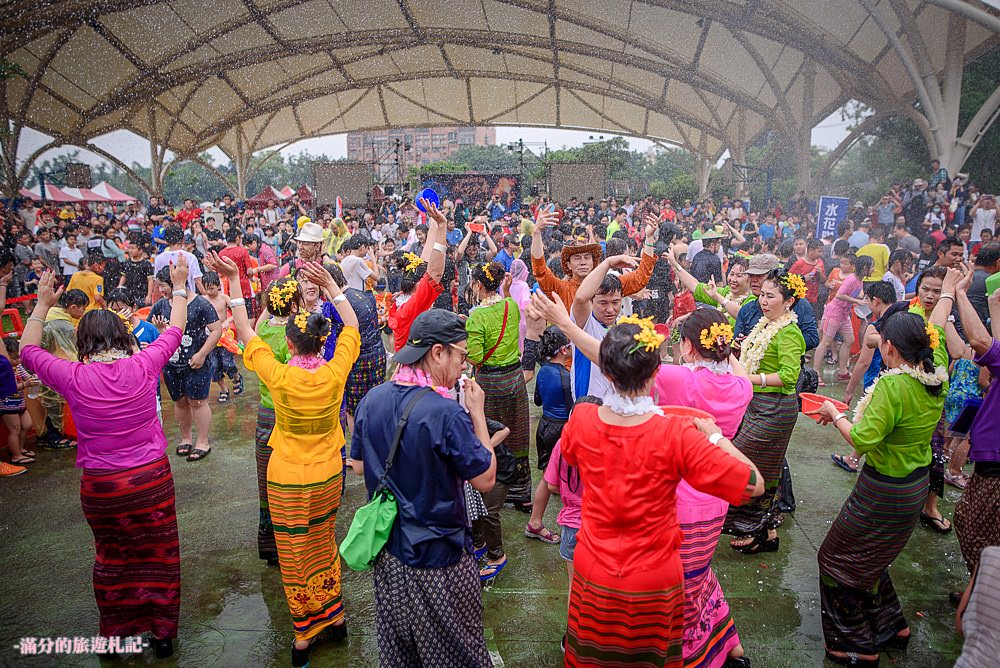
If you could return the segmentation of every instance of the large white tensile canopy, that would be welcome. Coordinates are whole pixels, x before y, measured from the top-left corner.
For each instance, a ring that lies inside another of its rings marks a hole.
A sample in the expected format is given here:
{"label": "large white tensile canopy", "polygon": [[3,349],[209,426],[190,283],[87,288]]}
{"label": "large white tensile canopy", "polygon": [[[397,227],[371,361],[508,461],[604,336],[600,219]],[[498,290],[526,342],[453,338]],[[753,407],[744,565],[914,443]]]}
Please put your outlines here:
{"label": "large white tensile canopy", "polygon": [[119,0],[8,1],[0,21],[0,56],[26,73],[5,81],[2,108],[15,128],[34,127],[62,143],[87,146],[89,139],[126,128],[183,157],[217,146],[238,161],[256,151],[298,139],[360,129],[436,125],[515,125],[589,129],[645,137],[685,147],[711,161],[727,150],[736,154],[767,130],[799,145],[818,121],[849,100],[859,100],[884,113],[906,113],[917,119],[934,152],[949,157],[958,137],[957,116],[951,129],[947,80],[969,60],[1000,43],[1000,12],[986,2],[903,0],[449,0]]}

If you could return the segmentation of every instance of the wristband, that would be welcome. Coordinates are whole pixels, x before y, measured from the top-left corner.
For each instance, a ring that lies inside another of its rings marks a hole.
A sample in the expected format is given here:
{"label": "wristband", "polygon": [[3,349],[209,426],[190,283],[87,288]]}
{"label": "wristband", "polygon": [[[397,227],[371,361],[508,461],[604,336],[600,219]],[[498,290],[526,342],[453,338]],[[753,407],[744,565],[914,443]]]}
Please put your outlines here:
{"label": "wristband", "polygon": [[186,298],[188,293],[186,289],[180,289],[178,290],[174,290],[172,293],[173,296],[177,296]]}
{"label": "wristband", "polygon": [[946,299],[944,298],[950,299],[954,301],[955,298],[953,294],[949,293],[943,293],[939,296],[939,300],[942,299]]}
{"label": "wristband", "polygon": [[655,247],[655,242],[653,243],[646,241],[645,243],[644,241],[644,246],[651,247]]}
{"label": "wristband", "polygon": [[333,298],[332,303],[335,305],[339,304],[347,300],[347,296],[343,294],[339,294]]}
{"label": "wristband", "polygon": [[720,432],[716,432],[718,433],[714,433],[708,437],[709,442],[713,445],[717,445],[719,441],[723,439],[724,435]]}
{"label": "wristband", "polygon": [[44,326],[46,322],[46,320],[42,318],[37,316],[32,315],[27,318],[27,319],[30,323],[30,321],[35,321],[40,323]]}
{"label": "wristband", "polygon": [[728,303],[731,301],[727,298],[723,298],[723,299],[721,302],[721,304],[724,308],[728,306]]}
{"label": "wristband", "polygon": [[760,375],[760,387],[765,388],[763,387],[767,387],[767,385],[766,374],[762,373]]}
{"label": "wristband", "polygon": [[441,252],[447,252],[447,245],[436,242],[433,245],[433,250]]}
{"label": "wristband", "polygon": [[844,412],[840,412],[834,417],[833,421],[834,423],[838,422],[841,418],[845,418],[847,417],[845,413]]}
{"label": "wristband", "polygon": [[230,300],[230,305],[233,306],[245,306],[246,302],[244,298],[234,298]]}

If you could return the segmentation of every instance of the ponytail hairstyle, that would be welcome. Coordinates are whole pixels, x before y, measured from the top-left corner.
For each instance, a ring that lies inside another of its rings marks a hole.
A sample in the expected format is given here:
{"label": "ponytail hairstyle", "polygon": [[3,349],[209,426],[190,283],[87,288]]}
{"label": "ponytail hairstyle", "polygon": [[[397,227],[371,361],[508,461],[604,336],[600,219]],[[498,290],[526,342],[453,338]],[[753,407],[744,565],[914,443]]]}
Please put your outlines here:
{"label": "ponytail hairstyle", "polygon": [[712,308],[697,308],[682,323],[680,329],[680,336],[691,343],[698,355],[707,360],[721,362],[727,361],[731,353],[731,344],[733,337],[733,331],[727,317],[717,310]]}
{"label": "ponytail hairstyle", "polygon": [[539,360],[543,363],[547,362],[560,350],[564,347],[571,344],[568,338],[558,326],[552,325],[545,330],[540,338],[538,349]]}
{"label": "ponytail hairstyle", "polygon": [[[889,317],[884,326],[881,333],[883,339],[892,343],[905,362],[918,369],[932,375],[936,373],[931,336],[928,332],[928,328],[934,326],[927,324],[919,314],[906,312],[898,312]],[[941,393],[944,384],[924,385],[930,394],[936,396]]]}
{"label": "ponytail hairstyle", "polygon": [[298,355],[308,356],[318,354],[322,349],[331,331],[331,323],[326,317],[318,313],[309,313],[301,310],[296,317],[288,321],[286,325],[286,336],[294,346]]}
{"label": "ponytail hairstyle", "polygon": [[479,282],[490,292],[497,292],[505,277],[506,271],[501,263],[494,261],[489,261],[476,266],[472,272],[472,277]]}
{"label": "ponytail hairstyle", "polygon": [[402,250],[398,250],[393,253],[392,262],[401,273],[401,278],[400,289],[402,293],[409,294],[414,290],[417,284],[426,272],[427,267],[427,263],[413,253],[406,252]]}

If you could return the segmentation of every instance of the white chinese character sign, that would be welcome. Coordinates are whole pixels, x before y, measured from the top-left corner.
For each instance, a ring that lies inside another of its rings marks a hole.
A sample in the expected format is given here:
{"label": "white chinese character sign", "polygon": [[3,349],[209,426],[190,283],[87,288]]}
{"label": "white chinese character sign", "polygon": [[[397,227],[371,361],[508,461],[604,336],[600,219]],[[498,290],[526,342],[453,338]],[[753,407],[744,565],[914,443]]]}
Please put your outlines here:
{"label": "white chinese character sign", "polygon": [[828,196],[822,196],[819,201],[819,205],[817,214],[816,239],[832,238],[837,238],[837,228],[839,224],[847,220],[850,202],[849,198]]}

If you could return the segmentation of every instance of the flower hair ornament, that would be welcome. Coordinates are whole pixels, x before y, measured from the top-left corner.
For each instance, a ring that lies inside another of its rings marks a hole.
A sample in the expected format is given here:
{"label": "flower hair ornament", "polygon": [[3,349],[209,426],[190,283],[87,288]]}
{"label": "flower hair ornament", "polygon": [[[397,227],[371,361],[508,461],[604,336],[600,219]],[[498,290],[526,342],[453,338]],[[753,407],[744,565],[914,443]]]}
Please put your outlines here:
{"label": "flower hair ornament", "polygon": [[667,337],[656,332],[655,327],[652,321],[652,317],[643,318],[633,315],[619,318],[616,324],[632,324],[638,326],[640,331],[632,337],[638,342],[629,350],[629,354],[642,350],[649,352],[654,352],[660,347]]}
{"label": "flower hair ornament", "polygon": [[298,282],[295,280],[290,280],[281,285],[273,285],[268,291],[268,298],[275,307],[282,308],[289,304],[294,297],[298,289]]}
{"label": "flower hair ornament", "polygon": [[120,318],[124,325],[128,334],[132,336],[134,328],[131,322],[129,317],[126,317],[123,313],[112,311],[114,314]]}
{"label": "flower hair ornament", "polygon": [[482,266],[483,273],[491,283],[495,280],[491,270],[490,263],[484,263]]}
{"label": "flower hair ornament", "polygon": [[790,291],[791,291],[796,298],[801,299],[805,298],[807,294],[807,287],[802,277],[797,274],[786,274],[781,280],[782,284]]}
{"label": "flower hair ornament", "polygon": [[[296,316],[294,320],[295,324],[302,333],[307,333],[308,318],[313,314],[307,311],[300,311]],[[320,342],[324,343],[328,337],[328,333],[318,337]]]}
{"label": "flower hair ornament", "polygon": [[404,270],[407,273],[413,273],[425,262],[422,258],[411,252],[407,252],[402,256],[407,260],[407,264]]}
{"label": "flower hair ornament", "polygon": [[930,348],[933,350],[937,350],[940,345],[940,336],[937,327],[928,322],[926,325],[925,331],[930,340]]}
{"label": "flower hair ornament", "polygon": [[733,328],[729,324],[723,323],[714,323],[709,327],[702,329],[699,336],[699,341],[706,350],[721,349],[732,342],[734,335]]}

